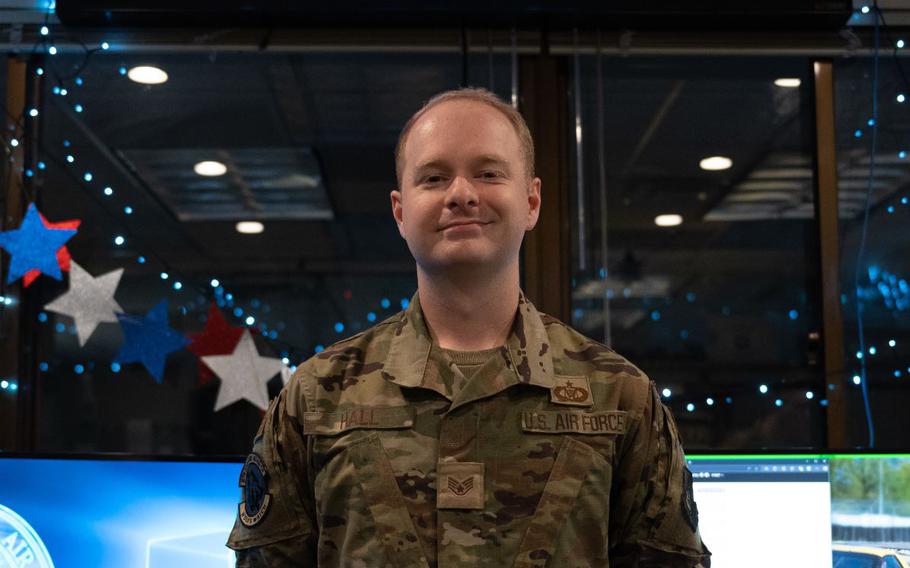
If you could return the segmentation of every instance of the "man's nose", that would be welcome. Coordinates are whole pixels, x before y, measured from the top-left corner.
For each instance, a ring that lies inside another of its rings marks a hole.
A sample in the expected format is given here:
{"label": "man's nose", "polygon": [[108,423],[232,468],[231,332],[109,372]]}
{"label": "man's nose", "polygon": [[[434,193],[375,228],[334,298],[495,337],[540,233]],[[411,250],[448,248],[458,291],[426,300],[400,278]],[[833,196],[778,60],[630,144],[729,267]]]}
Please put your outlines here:
{"label": "man's nose", "polygon": [[450,208],[456,206],[464,207],[471,206],[476,206],[478,201],[478,195],[472,183],[467,179],[462,176],[456,176],[452,181],[446,195],[446,206]]}

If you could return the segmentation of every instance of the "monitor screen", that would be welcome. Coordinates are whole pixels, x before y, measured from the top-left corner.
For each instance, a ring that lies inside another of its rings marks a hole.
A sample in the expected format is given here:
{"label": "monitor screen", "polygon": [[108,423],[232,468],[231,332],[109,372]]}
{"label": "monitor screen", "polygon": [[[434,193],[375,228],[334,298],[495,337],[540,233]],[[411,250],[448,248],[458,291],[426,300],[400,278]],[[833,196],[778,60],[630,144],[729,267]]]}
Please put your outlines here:
{"label": "monitor screen", "polygon": [[712,567],[785,566],[851,568],[910,568],[910,454],[765,455],[690,455],[688,464],[693,474],[695,498],[699,508],[701,534],[713,554]]}
{"label": "monitor screen", "polygon": [[143,461],[96,459],[5,458],[0,459],[0,568],[68,566],[174,568],[225,568],[234,566],[234,554],[224,546],[236,514],[239,497],[238,481],[242,463],[179,461]]}

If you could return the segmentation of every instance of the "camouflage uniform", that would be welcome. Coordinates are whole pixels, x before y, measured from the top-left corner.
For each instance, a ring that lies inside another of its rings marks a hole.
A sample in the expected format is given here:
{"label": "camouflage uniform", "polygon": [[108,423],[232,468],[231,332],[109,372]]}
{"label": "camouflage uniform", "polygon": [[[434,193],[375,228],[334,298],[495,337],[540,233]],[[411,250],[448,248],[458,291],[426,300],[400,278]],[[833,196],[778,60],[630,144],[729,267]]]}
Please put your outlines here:
{"label": "camouflage uniform", "polygon": [[653,566],[691,568],[710,565],[710,555],[699,536],[689,474],[673,418],[661,403],[652,382],[624,358],[551,317],[538,312],[522,293],[510,338],[468,378],[431,340],[415,293],[409,308],[372,328],[335,345],[305,362],[268,410],[241,476],[243,503],[227,546],[237,550],[237,566],[416,567],[436,566],[597,567]]}

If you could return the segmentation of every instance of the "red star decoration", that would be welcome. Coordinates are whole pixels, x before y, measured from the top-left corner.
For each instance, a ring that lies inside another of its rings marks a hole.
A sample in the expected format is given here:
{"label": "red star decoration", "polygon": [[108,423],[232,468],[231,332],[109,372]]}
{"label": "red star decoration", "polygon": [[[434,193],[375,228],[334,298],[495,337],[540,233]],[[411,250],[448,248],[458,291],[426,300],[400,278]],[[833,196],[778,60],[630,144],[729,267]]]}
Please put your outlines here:
{"label": "red star decoration", "polygon": [[[47,220],[44,215],[39,212],[41,220],[45,227],[49,229],[78,229],[82,221],[76,219],[52,223]],[[65,272],[70,272],[71,255],[66,245],[57,250],[57,260],[61,270]],[[28,287],[41,274],[40,270],[34,269],[25,273],[23,277],[23,286]]]}
{"label": "red star decoration", "polygon": [[[216,305],[212,304],[209,308],[205,327],[202,332],[190,336],[192,343],[186,348],[199,357],[210,355],[225,355],[233,353],[245,328],[231,326]],[[210,382],[215,378],[214,373],[199,359],[198,364],[199,384],[204,385]]]}

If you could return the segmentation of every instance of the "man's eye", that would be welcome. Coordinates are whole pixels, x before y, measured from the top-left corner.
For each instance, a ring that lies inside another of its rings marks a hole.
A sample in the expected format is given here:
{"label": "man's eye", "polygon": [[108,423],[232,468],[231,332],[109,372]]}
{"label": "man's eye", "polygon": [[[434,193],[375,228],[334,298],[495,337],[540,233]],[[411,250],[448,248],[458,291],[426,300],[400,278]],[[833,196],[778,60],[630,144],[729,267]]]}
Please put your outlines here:
{"label": "man's eye", "polygon": [[501,173],[497,171],[485,171],[480,175],[484,178],[489,179],[494,179],[502,177]]}
{"label": "man's eye", "polygon": [[423,181],[423,183],[427,183],[432,184],[441,182],[443,178],[439,175],[429,175],[431,176],[426,176]]}

